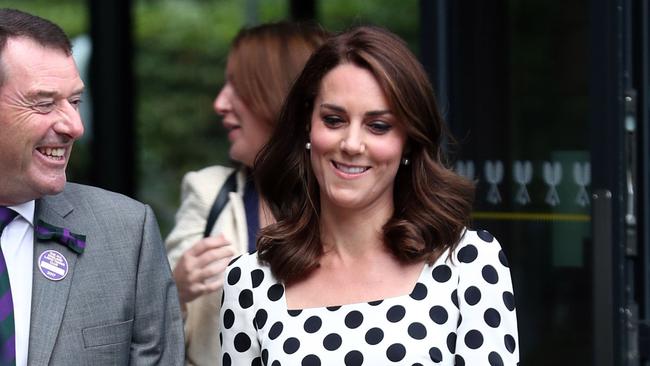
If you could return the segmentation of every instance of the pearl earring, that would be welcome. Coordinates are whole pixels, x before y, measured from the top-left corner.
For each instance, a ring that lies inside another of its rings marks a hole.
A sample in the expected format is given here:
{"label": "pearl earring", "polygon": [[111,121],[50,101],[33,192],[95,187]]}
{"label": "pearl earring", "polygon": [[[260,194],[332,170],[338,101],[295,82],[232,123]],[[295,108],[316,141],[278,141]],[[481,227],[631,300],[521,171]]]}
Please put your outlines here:
{"label": "pearl earring", "polygon": [[410,164],[410,162],[408,158],[403,158],[401,162],[402,164],[402,165],[406,166]]}
{"label": "pearl earring", "polygon": [[312,149],[311,148],[311,143],[309,142],[308,141],[305,145],[305,149],[308,150]]}

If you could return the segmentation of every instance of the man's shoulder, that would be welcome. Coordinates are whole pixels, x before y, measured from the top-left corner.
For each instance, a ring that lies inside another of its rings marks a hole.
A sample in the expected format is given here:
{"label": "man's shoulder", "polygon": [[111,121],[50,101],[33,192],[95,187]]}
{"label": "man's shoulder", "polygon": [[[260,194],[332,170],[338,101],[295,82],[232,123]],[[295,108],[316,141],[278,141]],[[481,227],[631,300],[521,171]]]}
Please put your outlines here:
{"label": "man's shoulder", "polygon": [[97,187],[81,184],[68,182],[65,186],[64,190],[58,195],[52,196],[53,200],[59,196],[73,203],[73,205],[82,204],[127,207],[142,207],[144,204],[125,195]]}

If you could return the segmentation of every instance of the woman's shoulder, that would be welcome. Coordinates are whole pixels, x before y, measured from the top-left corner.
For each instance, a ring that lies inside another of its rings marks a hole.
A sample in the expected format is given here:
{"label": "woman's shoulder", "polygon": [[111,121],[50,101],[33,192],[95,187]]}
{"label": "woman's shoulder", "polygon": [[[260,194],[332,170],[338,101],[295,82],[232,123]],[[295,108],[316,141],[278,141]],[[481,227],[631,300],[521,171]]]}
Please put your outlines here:
{"label": "woman's shoulder", "polygon": [[240,268],[240,270],[253,270],[261,267],[258,261],[257,256],[257,252],[250,253],[244,253],[234,258],[229,262],[228,267],[230,269],[235,268]]}
{"label": "woman's shoulder", "polygon": [[499,242],[491,233],[486,230],[480,229],[468,229],[464,230],[460,240],[452,255],[452,259],[462,264],[470,264],[476,262],[491,262],[498,261],[505,266],[508,267],[506,258],[502,248]]}
{"label": "woman's shoulder", "polygon": [[213,185],[222,184],[227,178],[235,169],[231,167],[217,165],[206,167],[199,170],[187,172],[183,178],[183,181],[188,183],[200,185],[210,184]]}
{"label": "woman's shoulder", "polygon": [[265,279],[268,278],[273,278],[269,266],[259,262],[257,252],[250,253],[245,253],[238,256],[231,260],[226,270],[227,282],[234,282],[229,280],[239,277],[245,277],[255,282],[257,278]]}
{"label": "woman's shoulder", "polygon": [[[235,170],[234,168],[219,165],[215,165],[196,171],[191,171],[185,174],[182,181],[182,194],[183,198],[193,195],[211,204],[214,199],[226,180]],[[241,179],[237,178],[239,182]]]}

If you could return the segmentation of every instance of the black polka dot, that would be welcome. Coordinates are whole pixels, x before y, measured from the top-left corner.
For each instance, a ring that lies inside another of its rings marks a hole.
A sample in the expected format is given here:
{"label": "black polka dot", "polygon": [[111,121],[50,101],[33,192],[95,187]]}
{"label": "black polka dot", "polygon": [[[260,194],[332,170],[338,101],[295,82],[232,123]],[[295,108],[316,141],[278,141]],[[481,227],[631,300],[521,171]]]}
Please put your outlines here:
{"label": "black polka dot", "polygon": [[436,305],[430,309],[429,314],[430,318],[437,324],[445,324],[448,319],[448,314],[445,308],[441,306]]}
{"label": "black polka dot", "polygon": [[455,353],[456,348],[457,334],[454,332],[452,332],[448,334],[447,339],[447,346],[451,354]]}
{"label": "black polka dot", "polygon": [[234,313],[232,310],[228,309],[224,311],[223,318],[223,325],[225,329],[230,329],[234,323],[235,318]]}
{"label": "black polka dot", "polygon": [[426,286],[423,284],[418,282],[415,286],[413,290],[409,296],[415,300],[422,300],[426,298],[428,292]]}
{"label": "black polka dot", "polygon": [[220,346],[223,346],[223,333],[221,332],[220,331],[219,336]]}
{"label": "black polka dot", "polygon": [[296,352],[299,348],[300,346],[300,342],[297,338],[293,337],[291,337],[286,340],[285,341],[283,345],[283,350],[288,354],[292,354]]}
{"label": "black polka dot", "polygon": [[365,338],[366,342],[370,345],[375,345],[379,343],[383,340],[384,336],[384,333],[382,329],[375,327],[370,329],[366,332]]}
{"label": "black polka dot", "polygon": [[344,360],[346,366],[359,366],[363,364],[364,358],[361,352],[357,351],[358,350],[354,350],[349,352],[345,355]]}
{"label": "black polka dot", "polygon": [[473,245],[469,244],[458,251],[458,260],[463,263],[470,263],[474,261],[477,257],[478,256],[478,252],[477,248]]}
{"label": "black polka dot", "polygon": [[405,347],[401,344],[391,344],[393,345],[389,346],[386,352],[386,355],[389,360],[393,362],[399,362],[405,357],[406,351]]}
{"label": "black polka dot", "polygon": [[257,325],[257,329],[262,329],[266,323],[268,316],[267,312],[263,309],[259,309],[256,314],[254,320],[255,318],[255,324]]}
{"label": "black polka dot", "polygon": [[368,302],[369,305],[374,306],[380,305],[383,301],[384,300],[376,300],[374,301]]}
{"label": "black polka dot", "polygon": [[226,351],[223,355],[222,360],[222,366],[228,366],[232,365],[232,361],[230,356]]}
{"label": "black polka dot", "polygon": [[458,316],[459,314],[457,322],[457,328],[460,327],[460,326],[462,322],[462,318],[463,320],[462,314],[459,313]]}
{"label": "black polka dot", "polygon": [[334,312],[332,311],[336,311],[342,307],[340,306],[330,306],[326,307],[327,309],[327,310]]}
{"label": "black polka dot", "polygon": [[488,357],[488,359],[490,366],[504,366],[503,360],[502,359],[499,354],[495,352],[491,352]]}
{"label": "black polka dot", "polygon": [[358,327],[362,324],[364,318],[363,317],[362,313],[358,311],[351,311],[346,315],[345,320],[345,324],[348,328],[353,329],[357,328]]}
{"label": "black polka dot", "polygon": [[239,280],[241,276],[241,271],[240,267],[235,267],[229,272],[228,276],[227,281],[229,285],[236,285]]}
{"label": "black polka dot", "polygon": [[459,308],[459,304],[457,291],[456,289],[452,292],[451,296],[451,300],[454,305],[458,308]]}
{"label": "black polka dot", "polygon": [[477,234],[483,241],[490,243],[494,240],[494,237],[488,231],[484,230],[479,230],[478,229]]}
{"label": "black polka dot", "polygon": [[321,361],[320,360],[316,355],[311,354],[304,357],[301,364],[303,366],[319,366],[321,365]]}
{"label": "black polka dot", "polygon": [[274,360],[271,365],[272,366],[281,366],[281,364],[278,360]]}
{"label": "black polka dot", "polygon": [[251,340],[249,336],[246,334],[242,332],[241,332],[236,335],[234,339],[234,343],[235,349],[239,352],[244,352],[250,349],[251,344]]}
{"label": "black polka dot", "polygon": [[300,309],[290,309],[289,311],[288,309],[288,314],[293,317],[297,317],[298,316],[302,313],[302,310]]}
{"label": "black polka dot", "polygon": [[322,324],[322,320],[317,316],[311,316],[305,321],[304,326],[304,330],[308,333],[314,333],[318,331],[321,328]]}
{"label": "black polka dot", "polygon": [[280,299],[283,295],[284,291],[284,289],[282,285],[276,283],[269,288],[267,292],[267,297],[272,301],[276,301]]}
{"label": "black polka dot", "polygon": [[256,288],[260,285],[264,278],[264,272],[260,269],[256,269],[251,272],[252,288]]}
{"label": "black polka dot", "polygon": [[400,305],[396,305],[392,307],[387,311],[387,320],[393,323],[395,323],[401,320],[405,315],[405,308]]}
{"label": "black polka dot", "polygon": [[239,297],[239,302],[240,306],[244,309],[246,309],[252,306],[253,304],[253,295],[252,291],[248,289],[245,289],[240,292]]}
{"label": "black polka dot", "polygon": [[506,349],[511,353],[514,353],[516,345],[516,342],[513,336],[509,334],[506,334],[504,338],[504,341]]}
{"label": "black polka dot", "polygon": [[499,313],[496,309],[492,308],[488,308],[484,313],[484,319],[487,325],[488,325],[493,328],[497,328],[500,324],[501,318]]}
{"label": "black polka dot", "polygon": [[263,349],[262,352],[262,356],[263,364],[266,365],[268,364],[268,351],[267,349]]}
{"label": "black polka dot", "polygon": [[498,256],[500,263],[504,266],[509,268],[509,264],[506,256],[503,250],[500,250]]}
{"label": "black polka dot", "polygon": [[228,264],[229,266],[236,262],[238,259],[242,257],[242,255],[240,255],[231,260]]}
{"label": "black polka dot", "polygon": [[423,324],[417,322],[411,323],[408,328],[408,335],[417,340],[420,340],[425,338],[427,333],[425,326]]}
{"label": "black polka dot", "polygon": [[483,343],[483,337],[481,333],[477,330],[469,330],[465,336],[465,342],[466,346],[472,349],[476,349],[480,347]]}
{"label": "black polka dot", "polygon": [[323,341],[323,345],[326,350],[331,351],[337,350],[341,345],[342,343],[342,339],[338,334],[332,333],[326,336]]}
{"label": "black polka dot", "polygon": [[503,298],[504,304],[508,310],[513,311],[515,308],[515,302],[513,293],[508,291],[504,291],[506,292],[503,292]]}
{"label": "black polka dot", "polygon": [[470,305],[475,305],[480,301],[481,297],[481,293],[479,289],[475,286],[470,286],[470,287],[466,289],[464,296],[466,302]]}
{"label": "black polka dot", "polygon": [[497,272],[494,267],[490,265],[487,265],[483,267],[482,272],[483,279],[487,282],[491,284],[496,284],[498,281],[498,276]]}
{"label": "black polka dot", "polygon": [[438,362],[436,363],[442,362],[442,354],[441,350],[436,347],[433,347],[429,349],[429,353],[430,359],[434,362]]}
{"label": "black polka dot", "polygon": [[278,321],[279,322],[274,323],[269,331],[268,335],[271,340],[273,340],[275,339],[282,333],[283,329],[283,325],[282,323]]}
{"label": "black polka dot", "polygon": [[462,356],[458,355],[455,355],[455,366],[465,366],[465,362]]}
{"label": "black polka dot", "polygon": [[451,277],[451,270],[449,266],[445,265],[439,265],[433,269],[432,274],[433,277],[437,282],[442,283],[447,282]]}
{"label": "black polka dot", "polygon": [[262,362],[261,357],[257,357],[253,359],[251,363],[251,366],[262,366]]}

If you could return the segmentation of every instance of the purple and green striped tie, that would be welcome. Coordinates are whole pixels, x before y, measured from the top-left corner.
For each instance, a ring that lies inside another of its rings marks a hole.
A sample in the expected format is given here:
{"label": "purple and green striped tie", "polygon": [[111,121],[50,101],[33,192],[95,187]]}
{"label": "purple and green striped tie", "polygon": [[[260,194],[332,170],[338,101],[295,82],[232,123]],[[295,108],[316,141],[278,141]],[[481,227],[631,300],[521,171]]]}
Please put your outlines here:
{"label": "purple and green striped tie", "polygon": [[[0,365],[15,365],[15,329],[14,320],[13,301],[11,293],[8,270],[4,256],[0,247]],[[0,206],[0,236],[6,226],[16,217],[17,213],[6,207]]]}

